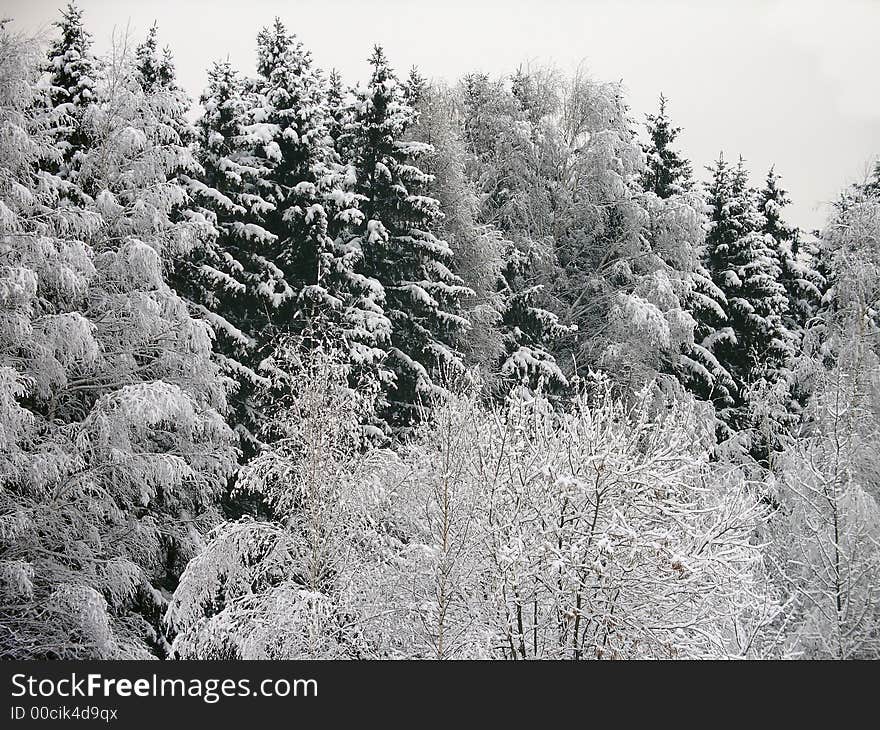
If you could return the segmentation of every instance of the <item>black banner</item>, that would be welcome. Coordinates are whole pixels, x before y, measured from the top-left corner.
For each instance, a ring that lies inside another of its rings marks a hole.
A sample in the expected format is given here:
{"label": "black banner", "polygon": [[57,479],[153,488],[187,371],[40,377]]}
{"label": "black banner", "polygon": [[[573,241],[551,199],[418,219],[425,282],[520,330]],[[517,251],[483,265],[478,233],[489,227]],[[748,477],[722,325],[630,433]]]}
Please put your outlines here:
{"label": "black banner", "polygon": [[[791,698],[816,721],[826,706],[821,698],[834,693],[843,664],[717,663],[414,662],[158,662],[0,662],[1,728],[18,728],[61,723],[77,727],[154,728],[175,727],[197,722],[200,727],[225,727],[260,721],[274,721],[268,726],[293,727],[313,722],[380,723],[382,727],[489,722],[488,728],[503,720],[517,727],[535,723],[541,728],[577,717],[579,725],[592,724],[602,718],[625,721],[665,722],[679,715],[705,714],[706,723],[736,717],[767,720],[775,712],[791,721]],[[855,712],[855,705],[849,700],[834,710],[838,722],[842,712]],[[865,674],[872,666],[850,662],[849,667]],[[791,683],[795,695],[785,689]]]}

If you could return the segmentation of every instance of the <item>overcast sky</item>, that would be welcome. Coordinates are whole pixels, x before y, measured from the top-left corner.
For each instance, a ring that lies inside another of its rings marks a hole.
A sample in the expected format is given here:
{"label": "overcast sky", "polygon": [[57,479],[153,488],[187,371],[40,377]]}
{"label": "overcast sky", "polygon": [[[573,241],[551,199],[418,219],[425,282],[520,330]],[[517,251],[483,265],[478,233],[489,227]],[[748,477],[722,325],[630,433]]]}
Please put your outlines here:
{"label": "overcast sky", "polygon": [[[596,79],[624,81],[632,111],[638,121],[655,108],[661,90],[669,99],[669,113],[684,129],[678,142],[699,171],[723,150],[727,157],[743,154],[757,182],[774,163],[794,199],[787,218],[807,230],[823,225],[827,204],[845,184],[862,178],[880,151],[880,0],[732,0],[728,2],[649,0],[447,0],[433,3],[400,0],[79,0],[99,53],[107,50],[112,33],[129,29],[138,42],[155,19],[159,24],[161,41],[173,48],[180,83],[196,98],[206,82],[206,68],[212,60],[228,56],[240,70],[253,74],[256,31],[277,15],[298,35],[323,68],[338,67],[349,83],[366,79],[367,57],[374,43],[381,42],[399,72],[416,63],[427,77],[452,81],[468,72],[510,73],[522,62],[548,63],[570,70],[582,62]],[[50,24],[67,0],[1,0],[0,11],[24,30],[52,32]]]}

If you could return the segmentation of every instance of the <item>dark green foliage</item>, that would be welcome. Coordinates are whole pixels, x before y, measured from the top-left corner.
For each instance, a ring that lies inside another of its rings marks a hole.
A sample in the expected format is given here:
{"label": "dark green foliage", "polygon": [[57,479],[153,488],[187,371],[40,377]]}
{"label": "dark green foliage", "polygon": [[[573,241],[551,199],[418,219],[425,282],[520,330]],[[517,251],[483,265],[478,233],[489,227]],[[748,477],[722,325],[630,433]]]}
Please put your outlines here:
{"label": "dark green foliage", "polygon": [[388,418],[396,427],[404,429],[418,419],[420,405],[427,405],[444,393],[437,376],[462,368],[462,359],[453,344],[458,333],[470,325],[460,313],[460,299],[470,292],[450,270],[452,253],[447,243],[436,236],[434,230],[442,214],[437,200],[427,195],[431,178],[417,166],[417,159],[431,150],[429,145],[405,139],[405,133],[416,120],[417,112],[407,100],[405,91],[390,66],[381,47],[377,46],[369,60],[373,72],[366,88],[357,92],[352,110],[339,144],[345,159],[354,168],[363,219],[359,229],[358,243],[364,255],[365,275],[380,282],[385,292],[385,314],[392,325],[387,365],[394,374]]}

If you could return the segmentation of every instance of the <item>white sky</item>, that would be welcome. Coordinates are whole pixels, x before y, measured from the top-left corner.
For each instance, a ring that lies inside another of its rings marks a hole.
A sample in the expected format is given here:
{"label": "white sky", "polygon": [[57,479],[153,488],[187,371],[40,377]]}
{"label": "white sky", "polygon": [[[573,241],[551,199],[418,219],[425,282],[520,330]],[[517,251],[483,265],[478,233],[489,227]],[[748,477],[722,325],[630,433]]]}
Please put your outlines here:
{"label": "white sky", "polygon": [[[337,67],[350,84],[365,78],[372,43],[382,42],[395,68],[402,73],[415,63],[427,77],[453,81],[469,71],[510,72],[522,62],[552,63],[567,71],[582,62],[597,80],[624,80],[633,116],[641,122],[645,112],[654,111],[661,90],[669,99],[669,111],[675,123],[685,128],[678,142],[699,172],[723,150],[730,159],[742,153],[753,173],[753,185],[761,182],[769,164],[775,164],[794,200],[787,218],[808,230],[823,225],[826,205],[846,183],[863,178],[880,149],[880,0],[736,0],[711,2],[692,0],[454,0],[432,3],[406,0],[79,0],[99,53],[107,50],[112,33],[129,27],[138,43],[154,20],[159,22],[161,42],[173,48],[180,82],[196,99],[205,84],[209,62],[227,56],[243,72],[253,74],[256,32],[278,15],[297,34],[323,68]],[[67,0],[0,0],[0,12],[23,30],[52,32],[51,23]]]}

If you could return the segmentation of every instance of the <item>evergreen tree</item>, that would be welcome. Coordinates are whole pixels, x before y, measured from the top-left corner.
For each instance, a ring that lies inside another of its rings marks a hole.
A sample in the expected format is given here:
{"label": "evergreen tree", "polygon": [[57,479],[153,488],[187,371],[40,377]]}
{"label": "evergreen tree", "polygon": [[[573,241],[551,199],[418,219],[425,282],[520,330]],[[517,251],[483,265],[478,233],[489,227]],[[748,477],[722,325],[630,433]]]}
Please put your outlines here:
{"label": "evergreen tree", "polygon": [[767,428],[777,431],[785,425],[787,414],[778,411],[773,414],[773,424],[759,424],[756,409],[759,397],[757,389],[764,389],[760,398],[766,401],[770,390],[774,390],[775,403],[787,405],[787,365],[792,353],[792,337],[782,321],[788,307],[784,288],[779,281],[781,270],[774,251],[761,231],[763,220],[758,209],[756,194],[749,186],[742,158],[733,169],[721,157],[711,170],[712,178],[707,192],[711,209],[711,229],[707,237],[707,265],[714,283],[727,300],[726,323],[733,335],[716,344],[713,351],[737,384],[733,407],[720,409],[721,418],[736,432],[761,427],[763,436],[752,438],[752,453],[765,453],[765,447],[757,443],[768,441]]}
{"label": "evergreen tree", "polygon": [[215,358],[235,386],[231,395],[228,420],[235,428],[246,459],[259,448],[256,425],[259,419],[252,395],[265,378],[258,368],[262,358],[257,335],[266,327],[266,312],[271,311],[279,292],[285,292],[282,272],[263,255],[263,249],[277,238],[265,228],[263,219],[273,207],[267,200],[266,167],[258,157],[249,112],[252,95],[228,63],[217,63],[209,72],[209,85],[201,100],[205,111],[196,127],[186,119],[191,101],[177,83],[172,52],[159,46],[158,27],[154,22],[145,40],[136,49],[134,61],[135,80],[156,111],[157,133],[165,140],[169,158],[168,182],[184,194],[173,199],[172,219],[201,226],[205,234],[168,259],[168,281],[187,302],[193,314],[210,324],[215,340]]}
{"label": "evergreen tree", "polygon": [[[736,387],[730,375],[712,351],[716,345],[734,336],[727,324],[727,302],[723,291],[716,286],[703,262],[705,251],[705,236],[701,235],[683,260],[669,262],[683,269],[686,283],[683,304],[694,321],[693,341],[683,344],[677,374],[683,385],[700,398],[713,401],[717,409],[728,409],[733,403],[732,394]],[[701,226],[706,217],[696,210],[701,207],[702,199],[689,200],[687,195],[694,187],[690,162],[672,147],[681,131],[680,127],[673,126],[666,111],[667,98],[661,95],[659,112],[655,115],[647,115],[647,126],[650,142],[642,147],[646,154],[646,166],[640,179],[645,190],[666,201],[674,198],[677,203],[689,206],[693,212],[692,219]],[[721,419],[716,422],[719,439],[727,438],[731,432]],[[652,245],[657,249],[659,242],[655,240]],[[684,238],[678,232],[675,238]]]}
{"label": "evergreen tree", "polygon": [[501,322],[506,355],[500,371],[505,380],[505,387],[501,390],[508,390],[512,382],[524,383],[531,387],[550,393],[568,386],[568,380],[556,363],[556,359],[550,346],[554,342],[572,333],[574,328],[562,324],[557,314],[539,305],[544,287],[541,283],[525,287],[522,282],[529,269],[528,261],[514,247],[509,246],[504,276],[506,287],[502,292],[504,299]]}
{"label": "evergreen tree", "polygon": [[[725,343],[734,343],[735,335],[727,320],[727,299],[721,288],[714,282],[710,273],[702,262],[698,261],[690,278],[691,287],[684,303],[694,320],[693,344],[683,348],[681,359],[683,364],[682,383],[698,397],[712,401],[719,413],[726,413],[735,403],[736,383],[727,369],[714,351],[723,349]],[[716,423],[716,430],[719,441],[729,438],[733,433],[721,417]]]}
{"label": "evergreen tree", "polygon": [[[161,132],[178,147],[186,147],[193,143],[196,135],[194,127],[186,118],[192,101],[177,83],[173,55],[169,47],[159,48],[158,33],[158,26],[155,22],[151,27],[145,40],[137,46],[135,53],[135,74],[138,82],[144,93],[153,96],[161,109],[160,122],[162,126]],[[178,171],[185,168],[178,165]]]}
{"label": "evergreen tree", "polygon": [[362,274],[362,251],[350,230],[361,221],[351,173],[337,160],[328,131],[329,118],[322,78],[301,44],[277,18],[272,27],[262,29],[258,37],[258,79],[242,81],[228,63],[214,64],[202,102],[206,111],[200,122],[201,160],[204,170],[200,180],[192,185],[195,199],[203,206],[219,232],[215,244],[195,261],[190,279],[209,284],[197,298],[220,334],[221,358],[239,384],[235,422],[244,440],[247,458],[260,447],[259,423],[264,417],[254,395],[276,377],[273,354],[279,337],[296,340],[303,348],[321,344],[343,353],[356,379],[389,377],[381,366],[389,326],[381,308],[383,293],[379,283]]}
{"label": "evergreen tree", "polygon": [[338,161],[329,132],[330,121],[324,81],[319,71],[313,67],[311,55],[294,36],[289,35],[278,18],[271,29],[263,29],[258,40],[260,77],[255,92],[263,107],[254,111],[271,132],[269,170],[274,208],[267,216],[268,227],[278,238],[272,249],[274,262],[283,273],[292,296],[288,302],[281,302],[273,328],[305,337],[304,345],[318,337],[345,351],[350,363],[361,369],[373,369],[379,378],[389,326],[382,310],[383,291],[379,281],[363,273],[363,251],[351,230],[364,222],[353,187],[354,173]]}
{"label": "evergreen tree", "polygon": [[661,94],[658,113],[646,115],[649,141],[643,148],[647,158],[645,170],[642,175],[642,185],[646,191],[652,192],[661,198],[667,198],[674,194],[689,190],[692,186],[692,171],[689,161],[684,158],[672,146],[682,128],[673,126],[666,112],[667,98]]}
{"label": "evergreen tree", "polygon": [[333,142],[334,149],[338,149],[338,143],[344,129],[348,107],[346,100],[346,94],[341,75],[337,69],[331,69],[328,77],[328,81],[326,102],[328,114],[328,132]]}
{"label": "evergreen tree", "polygon": [[472,293],[450,269],[452,252],[447,243],[433,233],[442,215],[437,200],[424,194],[432,178],[415,165],[417,157],[431,152],[430,145],[403,139],[407,130],[416,120],[418,114],[406,100],[404,90],[389,65],[381,47],[377,46],[369,60],[373,71],[367,88],[357,91],[352,115],[340,143],[357,175],[356,193],[361,197],[362,222],[359,231],[367,275],[382,283],[386,298],[385,313],[392,324],[388,364],[396,378],[390,396],[389,418],[395,426],[405,428],[418,419],[419,404],[428,405],[445,391],[435,381],[440,372],[461,369],[462,359],[451,343],[470,323],[460,313],[460,298]]}
{"label": "evergreen tree", "polygon": [[179,250],[168,257],[168,283],[204,316],[208,315],[204,305],[211,303],[211,279],[206,279],[202,264],[216,255],[213,250],[217,232],[211,210],[200,205],[205,201],[205,186],[199,179],[203,171],[196,154],[197,131],[187,118],[191,103],[190,97],[177,85],[175,68],[170,48],[159,49],[158,26],[155,22],[150,28],[145,40],[136,47],[133,62],[133,76],[140,93],[149,101],[147,118],[163,144],[163,151],[167,155],[165,181],[166,191],[174,190],[177,195],[165,197],[170,206],[169,215],[173,220],[192,224],[201,228],[201,234],[193,240],[180,242]]}
{"label": "evergreen tree", "polygon": [[779,263],[781,271],[779,280],[785,289],[788,302],[788,309],[784,316],[784,322],[788,330],[795,335],[806,329],[808,322],[817,312],[824,278],[816,270],[811,257],[801,246],[799,230],[788,225],[782,217],[784,207],[790,203],[787,192],[779,184],[780,177],[771,166],[767,176],[765,186],[760,192],[759,203],[760,211],[763,215],[763,224],[761,228]]}
{"label": "evergreen tree", "polygon": [[145,93],[154,93],[160,90],[174,88],[176,84],[174,63],[170,48],[166,47],[160,51],[158,39],[158,25],[155,21],[149,31],[146,39],[136,48],[135,55],[138,80]]}
{"label": "evergreen tree", "polygon": [[192,300],[201,306],[202,314],[215,328],[217,354],[226,371],[239,384],[231,399],[235,409],[233,419],[248,457],[259,444],[255,434],[258,415],[254,410],[252,394],[265,381],[258,368],[261,356],[256,342],[267,323],[266,313],[272,311],[279,291],[283,292],[282,272],[263,254],[278,238],[262,225],[266,214],[274,208],[264,197],[267,169],[257,153],[249,118],[249,97],[245,82],[227,62],[216,62],[209,71],[209,84],[201,98],[204,112],[198,123],[199,161],[204,169],[198,181],[192,181],[191,187],[195,201],[204,209],[217,234],[212,244],[198,251],[178,277]]}
{"label": "evergreen tree", "polygon": [[62,12],[61,20],[54,22],[62,34],[51,44],[48,54],[47,72],[50,89],[48,100],[56,114],[53,129],[55,144],[62,154],[62,162],[52,166],[54,172],[67,179],[75,180],[81,153],[90,145],[83,119],[84,112],[95,101],[95,90],[97,63],[91,52],[91,35],[83,26],[83,12],[72,0]]}
{"label": "evergreen tree", "polygon": [[406,101],[413,107],[417,109],[427,90],[427,81],[421,74],[416,66],[412,66],[410,70],[407,80],[404,87],[404,94]]}
{"label": "evergreen tree", "polygon": [[296,38],[289,33],[277,17],[272,28],[264,28],[258,39],[259,65],[261,76],[256,85],[257,98],[263,107],[255,112],[271,131],[273,150],[269,168],[274,208],[268,218],[270,228],[278,237],[273,251],[275,262],[283,270],[290,289],[291,298],[278,323],[282,328],[302,329],[305,323],[302,318],[297,325],[291,319],[296,315],[305,318],[312,307],[332,307],[326,298],[329,294],[319,286],[326,255],[332,255],[332,239],[329,235],[329,215],[324,205],[326,192],[339,182],[334,176],[327,132],[327,117],[322,84],[319,74],[312,66],[310,55]]}

